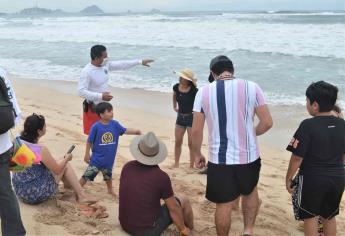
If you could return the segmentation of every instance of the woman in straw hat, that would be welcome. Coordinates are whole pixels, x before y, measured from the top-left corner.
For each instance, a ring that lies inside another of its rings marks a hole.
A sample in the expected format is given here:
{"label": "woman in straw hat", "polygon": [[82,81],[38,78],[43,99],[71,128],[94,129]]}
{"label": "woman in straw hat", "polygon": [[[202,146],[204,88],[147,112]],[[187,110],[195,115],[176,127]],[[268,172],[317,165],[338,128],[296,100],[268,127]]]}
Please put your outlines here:
{"label": "woman in straw hat", "polygon": [[173,108],[177,113],[176,125],[175,130],[175,162],[174,166],[175,168],[179,167],[179,162],[181,154],[182,149],[183,137],[187,129],[188,137],[188,144],[190,152],[190,168],[194,168],[194,158],[192,153],[191,132],[192,125],[193,121],[193,106],[195,97],[198,90],[197,87],[195,75],[191,69],[185,69],[180,72],[176,72],[179,76],[179,82],[173,86]]}

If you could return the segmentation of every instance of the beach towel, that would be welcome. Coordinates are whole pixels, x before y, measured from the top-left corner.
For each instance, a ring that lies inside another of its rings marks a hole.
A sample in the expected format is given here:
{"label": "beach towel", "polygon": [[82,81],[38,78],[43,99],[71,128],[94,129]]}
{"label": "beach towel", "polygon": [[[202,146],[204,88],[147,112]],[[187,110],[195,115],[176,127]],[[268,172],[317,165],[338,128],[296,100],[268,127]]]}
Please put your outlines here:
{"label": "beach towel", "polygon": [[24,169],[31,167],[34,163],[38,163],[42,160],[40,155],[35,155],[35,153],[24,143],[18,137],[16,138],[15,138],[13,143],[14,145],[14,152],[12,158],[9,160],[10,164],[9,162],[10,171],[16,172],[26,170]]}

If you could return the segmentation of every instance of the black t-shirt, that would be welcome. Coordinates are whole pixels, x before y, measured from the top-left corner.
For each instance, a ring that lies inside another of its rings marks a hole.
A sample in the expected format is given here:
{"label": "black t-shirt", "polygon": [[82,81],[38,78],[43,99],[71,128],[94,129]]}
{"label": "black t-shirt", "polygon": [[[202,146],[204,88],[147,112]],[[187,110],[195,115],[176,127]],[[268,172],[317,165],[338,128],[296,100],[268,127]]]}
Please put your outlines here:
{"label": "black t-shirt", "polygon": [[345,173],[343,162],[343,156],[345,153],[345,120],[332,116],[318,116],[316,117],[304,120],[300,125],[293,138],[287,148],[287,150],[291,152],[295,155],[303,158],[303,159],[300,169],[302,175],[317,175],[339,177],[344,177]]}
{"label": "black t-shirt", "polygon": [[196,94],[198,90],[198,89],[193,86],[190,89],[187,93],[180,92],[178,86],[179,88],[179,84],[175,84],[173,87],[173,91],[174,91],[176,95],[176,99],[179,107],[179,113],[185,114],[189,114],[193,112],[193,107]]}

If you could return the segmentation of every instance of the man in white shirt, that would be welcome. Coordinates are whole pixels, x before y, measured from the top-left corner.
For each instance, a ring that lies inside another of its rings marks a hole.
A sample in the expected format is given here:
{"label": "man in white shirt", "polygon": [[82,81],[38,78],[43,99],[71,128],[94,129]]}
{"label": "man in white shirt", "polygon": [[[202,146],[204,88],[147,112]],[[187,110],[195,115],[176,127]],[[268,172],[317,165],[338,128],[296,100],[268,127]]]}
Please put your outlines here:
{"label": "man in white shirt", "polygon": [[103,45],[96,45],[91,48],[90,57],[91,55],[91,62],[85,66],[83,70],[79,81],[78,88],[78,92],[79,96],[85,99],[83,106],[84,107],[83,120],[84,134],[89,134],[90,129],[94,123],[98,121],[99,119],[98,115],[94,112],[93,107],[97,104],[103,101],[110,101],[113,97],[110,93],[108,82],[108,73],[111,71],[121,70],[125,70],[140,64],[149,67],[153,60],[148,59],[140,60],[112,61],[107,61],[108,57],[106,49]]}
{"label": "man in white shirt", "polygon": [[[0,135],[0,211],[1,223],[2,235],[6,236],[21,235],[25,235],[26,233],[25,229],[21,220],[20,211],[17,199],[14,193],[12,188],[9,167],[9,159],[11,158],[13,150],[13,145],[10,138],[10,132],[8,131]],[[8,97],[13,106],[14,110],[16,114],[16,123],[20,122],[19,121],[21,112],[18,105],[15,94],[10,81],[6,77],[6,72],[0,68],[0,76],[4,81],[7,88]],[[2,97],[7,95],[1,93]],[[0,105],[0,109],[2,108]]]}

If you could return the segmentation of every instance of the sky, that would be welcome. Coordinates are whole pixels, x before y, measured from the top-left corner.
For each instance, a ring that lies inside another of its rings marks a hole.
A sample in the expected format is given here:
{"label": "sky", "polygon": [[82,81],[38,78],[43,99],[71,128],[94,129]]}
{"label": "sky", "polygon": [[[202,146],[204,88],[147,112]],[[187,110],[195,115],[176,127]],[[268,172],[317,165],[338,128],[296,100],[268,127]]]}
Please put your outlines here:
{"label": "sky", "polygon": [[241,10],[345,10],[345,0],[57,0],[4,0],[0,0],[0,12],[12,13],[17,12],[23,9],[35,6],[37,1],[39,7],[54,9],[60,9],[71,12],[75,12],[79,11],[87,6],[95,4],[106,12],[124,12],[129,10],[134,11],[148,11],[154,8],[167,11],[213,11],[218,10],[222,11]]}

